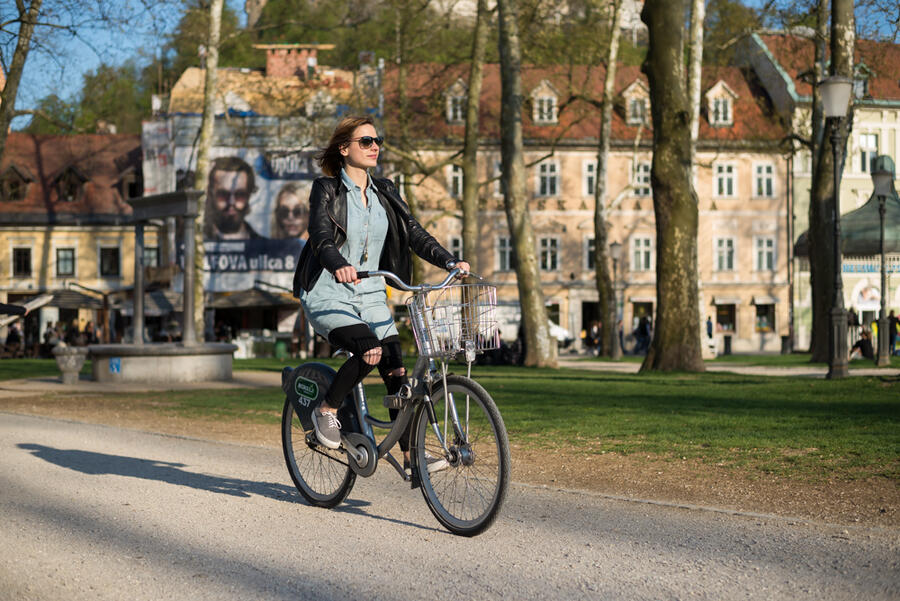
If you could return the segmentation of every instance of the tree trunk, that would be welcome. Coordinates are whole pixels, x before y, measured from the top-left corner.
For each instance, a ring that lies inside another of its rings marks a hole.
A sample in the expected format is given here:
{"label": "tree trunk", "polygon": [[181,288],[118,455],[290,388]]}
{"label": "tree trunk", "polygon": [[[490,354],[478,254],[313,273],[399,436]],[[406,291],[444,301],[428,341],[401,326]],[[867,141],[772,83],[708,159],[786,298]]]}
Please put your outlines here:
{"label": "tree trunk", "polygon": [[[830,345],[831,310],[835,303],[835,294],[842,293],[842,279],[837,272],[834,243],[835,210],[840,211],[840,207],[835,207],[834,168],[833,148],[831,139],[836,123],[832,120],[823,120],[823,113],[820,107],[814,107],[813,117],[821,128],[814,158],[813,180],[810,194],[808,239],[813,316],[813,321],[810,352],[812,362],[830,362]],[[834,0],[832,6],[830,75],[853,76],[853,53],[855,42],[853,3],[848,0]],[[851,118],[842,120],[841,129],[842,148],[840,153],[846,160],[846,150],[852,119],[852,105],[848,108]],[[819,3],[817,14],[821,24],[827,21],[826,0]],[[816,85],[813,100],[818,102],[820,94]],[[817,42],[817,58],[825,53]],[[820,27],[820,39],[824,39],[825,27]],[[836,167],[842,174],[842,164]],[[814,125],[814,141],[816,132]]]}
{"label": "tree trunk", "polygon": [[698,207],[690,170],[690,107],[685,88],[684,67],[684,30],[685,0],[646,0],[641,15],[649,30],[649,50],[642,69],[649,79],[653,130],[653,157],[651,171],[657,238],[657,311],[652,344],[641,368],[642,372],[653,370],[704,371],[701,356],[697,258]]}
{"label": "tree trunk", "polygon": [[487,7],[487,0],[478,0],[475,30],[474,29],[470,72],[468,84],[467,106],[464,145],[462,162],[463,178],[462,203],[463,223],[463,247],[464,257],[470,265],[473,272],[480,273],[478,262],[478,209],[479,193],[477,163],[479,128],[480,95],[482,90],[483,68],[489,31],[490,17]]}
{"label": "tree trunk", "polygon": [[622,16],[624,12],[622,8],[623,0],[616,0],[613,5],[613,12],[611,22],[611,35],[607,56],[603,95],[601,109],[601,124],[598,138],[597,161],[594,196],[595,205],[594,216],[595,245],[594,250],[595,276],[602,322],[601,355],[618,360],[623,354],[618,338],[618,315],[616,299],[616,284],[610,274],[607,251],[608,229],[607,177],[612,115],[615,98],[615,83]]}
{"label": "tree trunk", "polygon": [[195,181],[195,186],[206,192],[198,201],[198,215],[196,219],[198,225],[195,229],[195,266],[185,265],[185,269],[191,268],[195,269],[194,288],[194,321],[199,341],[205,340],[205,311],[203,273],[204,255],[204,225],[206,217],[207,187],[215,117],[215,98],[217,90],[217,71],[221,23],[224,0],[212,0],[210,5],[209,30],[207,49],[203,108],[198,145],[198,154]]}
{"label": "tree trunk", "polygon": [[537,261],[535,241],[528,206],[522,132],[523,98],[521,76],[521,54],[518,30],[518,12],[516,0],[498,0],[499,18],[499,46],[502,92],[501,103],[501,132],[502,180],[504,184],[504,201],[510,233],[518,260],[516,270],[526,351],[524,364],[537,367],[557,366],[557,345],[550,335]]}
{"label": "tree trunk", "polygon": [[[833,238],[828,208],[833,188],[833,161],[829,142],[825,142],[825,121],[820,89],[817,83],[825,78],[827,57],[826,46],[828,35],[828,0],[819,0],[816,9],[817,26],[814,40],[815,50],[813,97],[811,128],[812,177],[808,209],[808,253],[810,268],[810,283],[812,295],[812,325],[810,343],[811,362],[827,362],[829,358],[829,331],[831,298],[829,292],[834,289]],[[824,178],[819,177],[820,172],[824,174]]]}
{"label": "tree trunk", "polygon": [[696,145],[699,134],[699,118],[701,103],[701,85],[704,32],[705,0],[692,0],[690,28],[689,73],[688,87],[690,95],[691,117],[691,165],[693,170],[695,163]]}
{"label": "tree trunk", "polygon": [[42,0],[33,0],[26,10],[19,10],[20,23],[16,46],[6,76],[6,82],[0,94],[0,157],[2,157],[9,129],[15,114],[15,104],[19,85],[29,51],[32,37],[42,4]]}

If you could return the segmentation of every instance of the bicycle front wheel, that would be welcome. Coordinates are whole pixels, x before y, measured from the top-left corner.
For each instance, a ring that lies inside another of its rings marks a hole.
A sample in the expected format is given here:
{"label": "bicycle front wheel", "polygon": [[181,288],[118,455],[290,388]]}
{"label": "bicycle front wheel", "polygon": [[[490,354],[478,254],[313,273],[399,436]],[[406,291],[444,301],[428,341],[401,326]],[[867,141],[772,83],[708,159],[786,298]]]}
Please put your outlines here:
{"label": "bicycle front wheel", "polygon": [[[506,496],[510,477],[510,458],[507,434],[501,417],[492,398],[479,384],[468,378],[460,376],[447,376],[445,389],[442,380],[433,391],[432,400],[436,421],[433,426],[425,404],[418,410],[414,423],[415,459],[422,491],[429,508],[441,524],[456,535],[474,536],[488,529],[497,517]],[[454,428],[453,411],[455,407],[459,428]],[[446,451],[441,444],[436,429],[447,445]]]}
{"label": "bicycle front wheel", "polygon": [[303,497],[314,506],[332,508],[340,504],[349,494],[355,482],[356,475],[347,464],[347,459],[342,451],[329,449],[317,443],[314,431],[305,431],[292,403],[288,398],[285,403],[282,420],[282,438],[284,455],[290,476]]}

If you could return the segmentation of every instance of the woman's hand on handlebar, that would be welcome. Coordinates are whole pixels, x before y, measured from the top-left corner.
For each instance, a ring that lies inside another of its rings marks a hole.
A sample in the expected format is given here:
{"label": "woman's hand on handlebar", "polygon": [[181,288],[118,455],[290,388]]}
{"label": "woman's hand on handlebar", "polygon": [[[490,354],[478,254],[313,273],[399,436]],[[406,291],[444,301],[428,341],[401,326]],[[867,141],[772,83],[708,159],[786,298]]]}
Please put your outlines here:
{"label": "woman's hand on handlebar", "polygon": [[355,268],[351,265],[347,265],[336,270],[334,274],[336,280],[340,283],[349,283],[358,284],[362,281],[358,276]]}
{"label": "woman's hand on handlebar", "polygon": [[457,262],[453,268],[461,270],[457,277],[460,278],[466,277],[470,272],[470,266],[468,262],[462,261]]}

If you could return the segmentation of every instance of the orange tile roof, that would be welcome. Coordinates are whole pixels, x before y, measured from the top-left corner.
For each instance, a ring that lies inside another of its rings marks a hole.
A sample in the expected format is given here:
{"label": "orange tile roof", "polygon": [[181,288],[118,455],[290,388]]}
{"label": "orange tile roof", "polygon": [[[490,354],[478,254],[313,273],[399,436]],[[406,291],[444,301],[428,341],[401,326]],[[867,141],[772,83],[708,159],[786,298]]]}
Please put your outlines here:
{"label": "orange tile roof", "polygon": [[[522,78],[526,106],[523,110],[523,135],[525,139],[548,143],[557,140],[564,142],[578,141],[589,143],[596,140],[599,130],[599,110],[588,100],[599,99],[602,90],[604,67],[532,67],[523,67]],[[701,111],[700,141],[757,141],[770,142],[782,139],[787,132],[773,114],[764,92],[752,88],[739,68],[723,67],[703,71],[703,93],[721,79],[738,95],[733,110],[735,124],[730,127],[712,127]],[[410,96],[410,127],[413,137],[437,140],[462,138],[465,125],[448,123],[446,119],[446,91],[458,80],[468,80],[468,65],[415,64],[409,66],[407,86]],[[481,97],[480,136],[499,140],[501,83],[498,63],[484,66],[484,79]],[[612,136],[614,141],[634,141],[640,127],[626,123],[621,93],[637,79],[648,85],[646,78],[637,66],[621,66],[617,69],[616,84],[617,101],[613,115]],[[561,108],[557,125],[545,125],[533,123],[530,107],[530,93],[545,79],[558,91]],[[399,106],[397,91],[397,69],[389,69],[385,75],[385,107]],[[388,137],[399,128],[398,115],[388,107],[385,117]],[[653,137],[649,122],[643,129],[641,137],[649,142]]]}
{"label": "orange tile roof", "polygon": [[[60,218],[70,221],[112,220],[119,221],[131,214],[131,207],[124,201],[120,190],[123,176],[132,171],[141,172],[141,140],[139,135],[116,135],[100,134],[64,136],[60,135],[35,135],[12,131],[7,139],[0,167],[0,174],[5,174],[10,166],[15,166],[19,172],[31,179],[23,201],[0,201],[0,221],[8,221],[16,215],[44,215],[50,223]],[[69,202],[57,198],[56,179],[69,168],[87,179],[79,199]]]}
{"label": "orange tile roof", "polygon": [[[863,63],[869,71],[869,95],[875,100],[900,101],[900,45],[891,43],[857,39],[854,61],[856,65]],[[802,96],[812,96],[812,85],[801,76],[810,72],[814,61],[814,46],[811,40],[796,36],[781,34],[759,36],[781,67],[791,79],[798,94]],[[830,54],[826,46],[826,54]]]}

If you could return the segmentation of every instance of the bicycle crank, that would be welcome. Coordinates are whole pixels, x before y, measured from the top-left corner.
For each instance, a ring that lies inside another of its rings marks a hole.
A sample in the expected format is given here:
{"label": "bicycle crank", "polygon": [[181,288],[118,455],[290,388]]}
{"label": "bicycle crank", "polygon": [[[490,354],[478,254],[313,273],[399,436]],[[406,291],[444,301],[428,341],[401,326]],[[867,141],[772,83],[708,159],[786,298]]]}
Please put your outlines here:
{"label": "bicycle crank", "polygon": [[342,439],[343,447],[349,458],[349,464],[351,468],[357,475],[365,477],[371,476],[374,473],[377,466],[377,451],[374,445],[370,439],[363,435],[358,433],[342,433]]}

